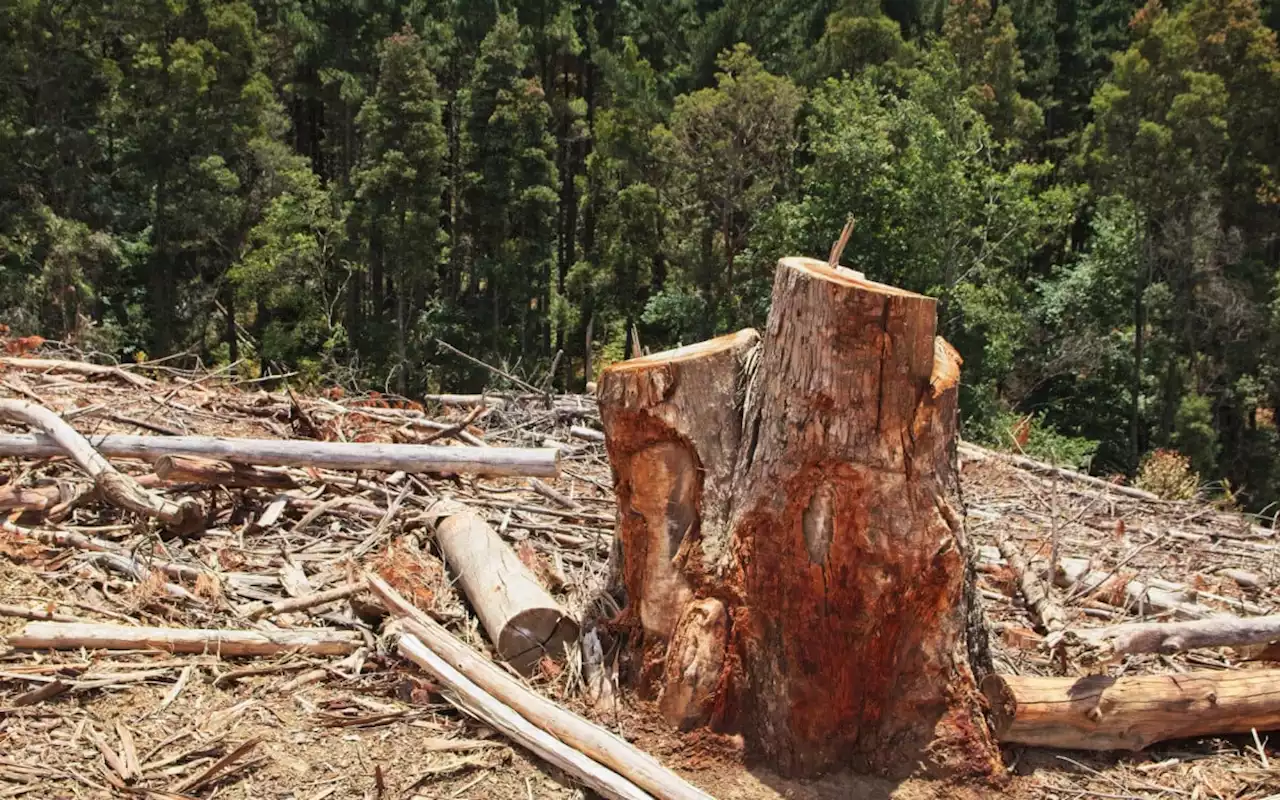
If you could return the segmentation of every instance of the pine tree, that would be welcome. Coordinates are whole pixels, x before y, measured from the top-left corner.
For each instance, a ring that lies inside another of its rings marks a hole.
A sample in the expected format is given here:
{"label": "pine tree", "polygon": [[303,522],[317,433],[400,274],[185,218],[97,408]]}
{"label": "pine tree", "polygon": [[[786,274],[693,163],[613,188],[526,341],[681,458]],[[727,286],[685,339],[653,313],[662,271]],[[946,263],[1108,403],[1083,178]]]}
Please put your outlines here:
{"label": "pine tree", "polygon": [[[441,256],[440,204],[445,185],[444,166],[446,143],[435,79],[430,69],[427,48],[420,36],[408,29],[387,39],[381,47],[378,83],[374,94],[365,102],[356,121],[362,137],[362,158],[352,180],[368,237],[374,298],[390,296],[393,307],[395,355],[391,370],[404,393],[412,376],[408,347],[417,313],[438,293]],[[387,309],[373,308],[375,319]]]}
{"label": "pine tree", "polygon": [[555,142],[549,131],[550,111],[539,81],[523,76],[529,53],[517,21],[509,15],[502,15],[485,38],[468,93],[467,142],[467,184],[464,196],[464,229],[470,254],[470,292],[473,298],[488,297],[487,326],[494,353],[518,351],[533,356],[546,352],[550,333],[548,323],[555,262],[557,183]]}

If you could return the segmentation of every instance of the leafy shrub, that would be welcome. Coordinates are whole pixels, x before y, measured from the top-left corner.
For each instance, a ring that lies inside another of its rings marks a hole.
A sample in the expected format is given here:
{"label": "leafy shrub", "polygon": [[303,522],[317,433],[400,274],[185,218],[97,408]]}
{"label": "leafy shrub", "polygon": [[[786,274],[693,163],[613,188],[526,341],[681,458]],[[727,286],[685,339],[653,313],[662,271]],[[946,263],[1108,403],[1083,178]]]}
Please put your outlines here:
{"label": "leafy shrub", "polygon": [[1158,449],[1151,452],[1143,460],[1134,484],[1139,488],[1151,492],[1165,500],[1187,500],[1195,498],[1199,494],[1200,476],[1192,468],[1190,459],[1176,451],[1165,449]]}
{"label": "leafy shrub", "polygon": [[1024,417],[1008,411],[1001,411],[993,414],[980,425],[969,423],[965,435],[972,436],[974,440],[1001,451],[1015,453],[1048,463],[1080,469],[1087,469],[1098,446],[1098,442],[1087,438],[1064,434],[1046,422],[1045,412]]}

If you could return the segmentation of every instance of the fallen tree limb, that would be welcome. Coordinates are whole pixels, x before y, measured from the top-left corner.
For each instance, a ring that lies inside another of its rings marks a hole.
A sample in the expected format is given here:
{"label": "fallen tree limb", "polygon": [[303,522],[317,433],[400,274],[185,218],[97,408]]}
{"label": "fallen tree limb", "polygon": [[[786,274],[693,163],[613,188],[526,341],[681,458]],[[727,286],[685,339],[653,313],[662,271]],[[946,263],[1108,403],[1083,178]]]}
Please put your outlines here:
{"label": "fallen tree limb", "polygon": [[20,634],[10,639],[10,645],[21,649],[88,650],[161,650],[173,653],[206,653],[227,657],[276,655],[295,652],[323,655],[346,655],[364,643],[359,635],[351,632],[322,629],[280,631],[253,631],[143,627],[90,623],[31,622]]}
{"label": "fallen tree limb", "polygon": [[560,661],[565,657],[565,647],[578,639],[578,625],[551,596],[528,568],[490,525],[463,505],[452,501],[438,501],[427,512],[437,518],[436,539],[448,567],[455,575],[500,656],[524,675],[532,675],[545,655]]}
{"label": "fallen tree limb", "polygon": [[116,378],[137,387],[147,388],[155,383],[146,377],[129,372],[119,367],[100,365],[82,362],[51,359],[12,357],[0,357],[0,365],[11,368],[44,372],[58,371],[90,376],[107,376]]}
{"label": "fallen tree limb", "polygon": [[505,405],[505,399],[494,395],[474,394],[470,395],[462,394],[429,394],[423,396],[423,401],[436,403],[447,406],[490,406],[501,407]]}
{"label": "fallen tree limb", "polygon": [[191,533],[203,527],[205,514],[202,504],[194,498],[184,498],[176,502],[148,492],[129,476],[119,472],[80,434],[58,415],[44,407],[28,401],[4,399],[0,401],[0,417],[41,430],[56,453],[70,456],[84,472],[93,478],[96,486],[106,500],[114,505],[161,520],[170,529],[179,533]]}
{"label": "fallen tree limb", "polygon": [[1050,588],[1027,564],[1018,546],[997,528],[995,535],[998,548],[1017,577],[1020,591],[1028,608],[1038,623],[1050,634],[1061,631],[1065,626],[1065,616],[1062,609],[1052,598]]}
{"label": "fallen tree limb", "polygon": [[968,442],[960,442],[959,447],[960,451],[968,455],[976,455],[981,458],[992,458],[1032,472],[1054,476],[1080,484],[1103,490],[1109,491],[1136,499],[1151,502],[1157,502],[1161,499],[1153,493],[1132,487],[1114,484],[1102,479],[1069,469],[1058,467],[1021,456],[993,451]]}
{"label": "fallen tree limb", "polygon": [[628,780],[550,735],[486,692],[426,646],[414,634],[402,633],[397,647],[402,655],[433,675],[454,694],[448,699],[464,711],[479,719],[603,796],[620,800],[642,800],[651,796]]}
{"label": "fallen tree limb", "polygon": [[143,577],[151,569],[158,570],[173,578],[195,582],[201,578],[214,581],[214,574],[198,568],[161,560],[154,560],[143,563],[115,542],[68,531],[31,529],[22,528],[6,521],[0,523],[0,530],[8,534],[20,536],[52,546],[67,547],[110,555],[124,563],[129,563],[132,568],[123,570]]}
{"label": "fallen tree limb", "polygon": [[1077,678],[989,675],[983,682],[983,690],[990,701],[996,735],[1002,743],[1089,750],[1140,750],[1153,743],[1170,739],[1277,729],[1280,725],[1280,670],[1199,671],[1169,675],[1109,677],[1099,675]]}
{"label": "fallen tree limb", "polygon": [[39,511],[45,511],[56,505],[63,500],[61,487],[54,485],[34,487],[22,487],[10,485],[0,488],[0,510]]}
{"label": "fallen tree limb", "polygon": [[367,579],[370,587],[392,613],[404,620],[405,629],[430,649],[483,689],[525,718],[563,742],[622,775],[653,795],[668,800],[712,800],[711,796],[690,784],[663,766],[655,759],[607,731],[531,691],[490,661],[474,651],[407,601],[378,576],[370,574]]}
{"label": "fallen tree limb", "polygon": [[1170,654],[1196,648],[1266,644],[1280,639],[1280,615],[1250,618],[1242,618],[1223,615],[1195,621],[1160,623],[1131,623],[1101,628],[1064,631],[1061,637],[1067,645],[1082,645],[1094,650],[1102,657],[1125,654],[1154,653]]}
{"label": "fallen tree limb", "polygon": [[576,438],[594,442],[599,442],[603,443],[605,440],[605,434],[592,428],[575,425],[570,428],[570,435]]}
{"label": "fallen tree limb", "polygon": [[583,508],[580,504],[544,482],[533,477],[529,482],[530,487],[539,494],[568,509],[582,512]]}
{"label": "fallen tree limb", "polygon": [[72,623],[86,621],[81,618],[69,615],[42,609],[35,609],[19,606],[4,604],[0,604],[0,616],[23,618],[33,620],[39,620]]}
{"label": "fallen tree limb", "polygon": [[[154,461],[164,455],[194,456],[218,459],[234,463],[273,466],[305,465],[323,469],[462,473],[488,475],[554,477],[558,474],[559,454],[555,449],[454,447],[400,444],[238,439],[194,436],[176,437],[108,435],[94,438],[94,445],[103,455]],[[11,435],[0,435],[0,456],[49,457],[60,455],[64,452],[52,438],[42,435]]]}
{"label": "fallen tree limb", "polygon": [[254,611],[249,615],[249,619],[258,619],[263,617],[307,609],[352,596],[365,589],[364,583],[356,582],[342,585],[333,589],[277,601]]}
{"label": "fallen tree limb", "polygon": [[256,467],[177,455],[164,455],[156,460],[153,467],[157,476],[164,481],[174,483],[190,483],[238,488],[259,487],[278,489],[294,488],[297,484],[290,475]]}

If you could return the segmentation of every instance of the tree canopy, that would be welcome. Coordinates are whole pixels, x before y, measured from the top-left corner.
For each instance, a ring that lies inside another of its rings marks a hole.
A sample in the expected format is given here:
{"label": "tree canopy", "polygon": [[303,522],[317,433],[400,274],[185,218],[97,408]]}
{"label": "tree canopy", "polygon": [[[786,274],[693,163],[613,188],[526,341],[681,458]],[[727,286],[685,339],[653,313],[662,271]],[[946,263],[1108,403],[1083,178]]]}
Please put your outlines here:
{"label": "tree canopy", "polygon": [[296,380],[370,384],[404,393],[477,387],[487,376],[438,346],[437,339],[538,381],[578,391],[610,361],[758,324],[766,317],[773,266],[781,255],[825,255],[850,215],[856,222],[844,261],[875,279],[938,297],[941,331],[965,357],[962,411],[966,435],[1107,473],[1134,474],[1151,451],[1174,448],[1188,457],[1203,482],[1258,509],[1280,499],[1280,464],[1274,410],[1280,398],[1280,58],[1275,37],[1280,4],[1255,0],[927,0],[515,2],[384,0],[14,0],[0,8],[0,322],[115,359],[178,355],[255,374],[293,372]]}

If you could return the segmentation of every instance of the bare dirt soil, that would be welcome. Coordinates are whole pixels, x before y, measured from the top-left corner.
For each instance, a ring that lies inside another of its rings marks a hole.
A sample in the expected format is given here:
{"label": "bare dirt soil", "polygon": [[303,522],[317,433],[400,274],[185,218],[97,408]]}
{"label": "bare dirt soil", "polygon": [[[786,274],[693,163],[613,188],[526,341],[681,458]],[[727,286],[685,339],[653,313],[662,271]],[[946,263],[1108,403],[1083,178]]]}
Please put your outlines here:
{"label": "bare dirt soil", "polygon": [[[591,610],[605,582],[614,504],[603,446],[571,437],[569,426],[598,424],[591,397],[511,398],[485,412],[330,392],[304,398],[268,392],[224,374],[192,373],[151,365],[128,372],[144,380],[10,367],[0,372],[0,396],[38,401],[64,415],[82,433],[188,434],[357,441],[435,441],[563,447],[562,476],[552,484],[579,507],[560,506],[522,480],[373,473],[355,476],[302,466],[282,470],[297,486],[283,491],[165,484],[166,494],[198,496],[209,510],[208,530],[192,538],[162,536],[155,524],[108,507],[66,460],[7,459],[0,473],[0,495],[9,521],[0,536],[0,620],[0,645],[29,623],[12,608],[97,622],[240,629],[339,627],[359,632],[366,644],[350,656],[238,659],[146,652],[0,652],[0,797],[61,798],[145,797],[304,800],[363,798],[563,798],[587,796],[573,782],[452,707],[431,680],[389,649],[363,598],[252,621],[260,604],[301,592],[329,589],[369,569],[377,570],[472,645],[488,652],[483,634],[436,559],[421,506],[434,497],[458,497],[488,518],[575,614]],[[1280,542],[1256,519],[1194,503],[1145,502],[1025,471],[990,457],[962,464],[969,532],[981,552],[981,584],[998,672],[1055,674],[1018,596],[1016,580],[993,547],[996,529],[1017,540],[1030,560],[1082,558],[1127,580],[1181,584],[1188,605],[1254,616],[1277,606]],[[547,663],[532,687],[613,729],[718,798],[816,800],[830,798],[1262,798],[1280,794],[1280,774],[1258,751],[1251,736],[1164,743],[1139,754],[1104,754],[1013,748],[1006,751],[1010,776],[994,783],[961,785],[917,779],[897,782],[842,773],[810,781],[788,781],[747,762],[735,737],[669,731],[642,701],[590,707],[583,700],[582,664],[576,656],[564,664]],[[1116,673],[1254,668],[1257,652],[1222,651],[1134,658],[1104,668]],[[1068,622],[1076,627],[1163,616],[1138,600],[1066,591]],[[49,543],[51,532],[79,532],[146,566],[143,579],[113,571],[94,551]],[[209,577],[173,590],[174,580],[149,567],[164,562],[193,566]],[[52,499],[40,508],[18,501],[18,487],[40,489]],[[1221,570],[1242,568],[1261,577],[1259,587],[1242,587]],[[57,680],[68,687],[52,699],[31,702],[31,693]],[[112,762],[133,756],[139,774],[125,780]],[[143,477],[149,465],[120,461],[120,468]],[[1259,730],[1266,755],[1277,755]]]}

